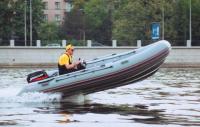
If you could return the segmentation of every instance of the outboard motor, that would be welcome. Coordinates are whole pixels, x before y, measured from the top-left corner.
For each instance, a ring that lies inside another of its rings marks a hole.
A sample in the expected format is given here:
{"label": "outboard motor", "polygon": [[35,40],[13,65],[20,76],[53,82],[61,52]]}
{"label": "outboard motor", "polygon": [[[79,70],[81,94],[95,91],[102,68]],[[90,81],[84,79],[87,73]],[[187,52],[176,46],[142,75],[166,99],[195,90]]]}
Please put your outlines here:
{"label": "outboard motor", "polygon": [[39,71],[38,71],[28,74],[27,78],[27,82],[30,83],[38,81],[45,79],[49,77],[47,73],[43,70]]}

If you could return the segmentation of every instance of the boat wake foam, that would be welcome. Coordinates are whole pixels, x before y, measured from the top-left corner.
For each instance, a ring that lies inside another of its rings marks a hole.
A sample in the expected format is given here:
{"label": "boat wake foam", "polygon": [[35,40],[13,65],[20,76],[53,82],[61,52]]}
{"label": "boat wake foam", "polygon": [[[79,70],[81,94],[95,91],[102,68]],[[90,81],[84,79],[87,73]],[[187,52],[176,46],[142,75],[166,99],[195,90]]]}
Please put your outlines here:
{"label": "boat wake foam", "polygon": [[11,87],[7,88],[1,88],[0,91],[0,103],[48,103],[65,102],[69,102],[78,104],[82,104],[85,103],[88,98],[84,95],[83,94],[79,94],[65,98],[62,98],[62,95],[58,93],[44,93],[34,92],[24,93],[20,95],[18,95],[19,92],[21,88]]}
{"label": "boat wake foam", "polygon": [[0,103],[27,103],[31,102],[30,103],[34,102],[41,103],[49,103],[60,102],[61,98],[61,94],[53,94],[47,93],[49,94],[36,92],[29,93],[25,93],[19,96],[17,96],[17,95],[20,90],[20,88],[16,88],[10,87],[8,88],[4,88],[0,89]]}

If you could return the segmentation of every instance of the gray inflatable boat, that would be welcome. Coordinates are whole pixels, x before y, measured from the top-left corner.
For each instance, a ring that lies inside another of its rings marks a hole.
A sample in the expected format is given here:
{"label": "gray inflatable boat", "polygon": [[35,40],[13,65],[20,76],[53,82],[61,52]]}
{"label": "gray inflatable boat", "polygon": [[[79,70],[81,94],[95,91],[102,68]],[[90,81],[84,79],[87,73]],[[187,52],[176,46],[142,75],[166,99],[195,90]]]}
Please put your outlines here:
{"label": "gray inflatable boat", "polygon": [[50,76],[49,76],[44,79],[30,83],[23,88],[18,95],[25,93],[30,92],[41,92],[48,93],[46,92],[57,93],[62,93],[64,97],[82,93],[84,95],[96,92],[118,87],[130,84],[138,81],[143,80],[150,76],[154,74],[164,62],[169,53],[171,49],[171,46],[169,42],[164,40],[162,40],[152,44],[142,47],[132,51],[117,54],[113,54],[97,58],[86,62],[87,64],[85,69],[67,74],[63,75],[57,75],[57,71],[51,72]]}

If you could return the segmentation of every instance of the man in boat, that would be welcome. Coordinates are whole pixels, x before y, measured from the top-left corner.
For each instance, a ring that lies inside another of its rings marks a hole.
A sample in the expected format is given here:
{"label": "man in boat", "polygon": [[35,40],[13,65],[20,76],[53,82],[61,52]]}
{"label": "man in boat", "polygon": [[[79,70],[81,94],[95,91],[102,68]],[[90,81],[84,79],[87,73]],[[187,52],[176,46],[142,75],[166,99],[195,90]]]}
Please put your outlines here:
{"label": "man in boat", "polygon": [[82,64],[81,63],[80,61],[74,62],[74,64],[72,58],[74,50],[74,46],[70,44],[66,46],[66,52],[62,54],[59,58],[58,63],[59,75],[60,75],[76,71],[78,70],[78,65]]}

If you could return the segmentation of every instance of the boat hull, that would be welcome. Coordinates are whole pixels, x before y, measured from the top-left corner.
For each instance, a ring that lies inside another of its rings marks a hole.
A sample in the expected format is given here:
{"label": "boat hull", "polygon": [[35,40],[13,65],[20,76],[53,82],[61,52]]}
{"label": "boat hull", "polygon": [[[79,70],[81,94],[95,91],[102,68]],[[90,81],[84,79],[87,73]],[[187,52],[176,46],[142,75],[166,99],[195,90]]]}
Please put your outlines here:
{"label": "boat hull", "polygon": [[21,94],[25,92],[30,92],[34,91],[47,93],[49,92],[53,93],[58,92],[63,94],[63,96],[69,96],[74,95],[80,93],[85,95],[88,94],[101,91],[126,85],[139,81],[143,80],[154,74],[164,62],[170,51],[171,47],[169,42],[163,40],[142,48],[134,51],[121,54],[123,57],[119,55],[113,55],[99,59],[97,59],[90,61],[88,67],[84,70],[70,74],[63,75],[47,79],[46,80],[33,83],[26,86],[20,93]]}

